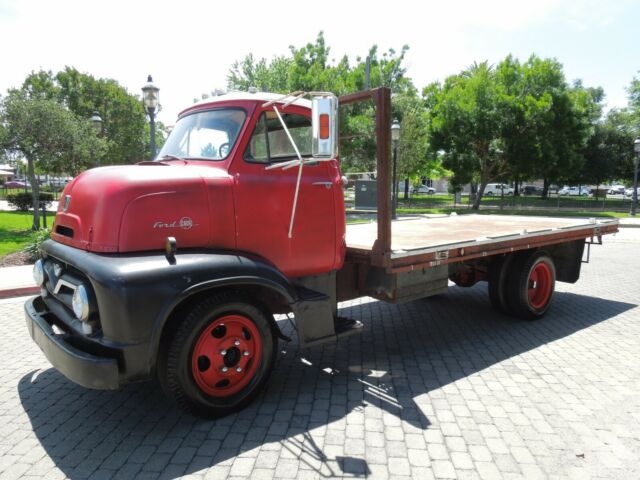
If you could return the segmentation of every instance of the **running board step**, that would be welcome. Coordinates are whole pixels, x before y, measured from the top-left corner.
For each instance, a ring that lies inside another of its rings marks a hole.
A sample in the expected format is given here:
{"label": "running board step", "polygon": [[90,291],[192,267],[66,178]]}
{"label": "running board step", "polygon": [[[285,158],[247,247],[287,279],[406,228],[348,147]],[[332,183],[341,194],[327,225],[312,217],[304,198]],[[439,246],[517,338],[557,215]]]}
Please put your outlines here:
{"label": "running board step", "polygon": [[292,306],[294,314],[300,347],[303,348],[328,342],[335,341],[339,339],[362,331],[363,324],[361,322],[343,317],[333,317],[334,305],[327,295],[301,287],[297,287],[298,301]]}

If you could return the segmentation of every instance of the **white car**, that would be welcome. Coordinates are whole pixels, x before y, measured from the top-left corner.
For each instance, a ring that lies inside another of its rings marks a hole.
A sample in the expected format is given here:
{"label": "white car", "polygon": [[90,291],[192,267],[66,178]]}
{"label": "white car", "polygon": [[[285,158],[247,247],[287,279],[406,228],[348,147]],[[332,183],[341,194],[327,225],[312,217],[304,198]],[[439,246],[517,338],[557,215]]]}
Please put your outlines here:
{"label": "white car", "polygon": [[421,185],[418,187],[413,187],[411,191],[411,193],[416,194],[427,194],[432,195],[430,194],[435,194],[436,192],[435,188],[431,187],[427,187],[426,185]]}
{"label": "white car", "polygon": [[625,189],[624,185],[611,185],[608,190],[607,193],[610,195],[620,195],[625,193]]}
{"label": "white car", "polygon": [[[633,187],[626,189],[624,193],[625,197],[630,197],[630,199],[633,195]],[[639,199],[640,197],[640,187],[638,187],[637,191],[637,195]]]}
{"label": "white car", "polygon": [[590,193],[588,188],[584,187],[565,187],[559,191],[557,195],[564,196],[589,196]]}
{"label": "white car", "polygon": [[485,189],[484,195],[489,196],[499,196],[503,194],[505,195],[514,195],[514,189],[505,184],[497,183],[488,183]]}

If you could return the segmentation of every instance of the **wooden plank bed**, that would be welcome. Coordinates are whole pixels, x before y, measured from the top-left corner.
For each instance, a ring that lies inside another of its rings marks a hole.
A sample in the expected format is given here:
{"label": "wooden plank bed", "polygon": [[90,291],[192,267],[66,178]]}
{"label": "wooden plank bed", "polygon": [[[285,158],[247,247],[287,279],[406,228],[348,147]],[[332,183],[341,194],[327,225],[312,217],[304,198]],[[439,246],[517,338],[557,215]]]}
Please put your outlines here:
{"label": "wooden plank bed", "polygon": [[[391,251],[386,254],[386,267],[395,270],[405,270],[417,267],[421,268],[490,255],[537,247],[575,240],[599,237],[603,234],[616,232],[618,228],[618,219],[560,218],[493,215],[453,215],[442,217],[422,217],[392,221]],[[377,224],[373,222],[366,224],[357,224],[347,225],[346,237],[347,251],[347,258],[358,261],[364,261],[371,254],[377,234]]]}

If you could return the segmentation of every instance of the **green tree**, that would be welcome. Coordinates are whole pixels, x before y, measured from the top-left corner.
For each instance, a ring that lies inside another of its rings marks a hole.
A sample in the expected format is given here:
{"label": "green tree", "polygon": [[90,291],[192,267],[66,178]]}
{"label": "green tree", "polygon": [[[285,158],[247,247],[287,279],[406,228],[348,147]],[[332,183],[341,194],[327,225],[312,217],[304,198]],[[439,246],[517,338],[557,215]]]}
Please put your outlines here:
{"label": "green tree", "polygon": [[32,187],[32,197],[34,209],[33,230],[40,229],[39,203],[39,186],[35,170],[39,168],[46,172],[70,172],[75,174],[90,165],[94,158],[104,155],[107,146],[105,141],[97,137],[88,120],[78,119],[74,114],[54,100],[46,98],[28,98],[19,91],[14,91],[2,100],[0,107],[0,122],[3,126],[3,149],[21,154],[27,160],[27,175]]}
{"label": "green tree", "polygon": [[444,165],[452,170],[454,184],[477,182],[480,188],[473,207],[477,209],[485,186],[489,181],[512,179],[517,183],[523,179],[543,178],[545,183],[544,196],[551,182],[568,179],[580,172],[584,159],[583,150],[601,114],[602,89],[587,89],[579,82],[570,87],[565,80],[561,64],[554,59],[541,59],[533,55],[523,64],[510,55],[494,69],[483,63],[447,79],[443,85],[434,84],[424,90],[423,95],[430,114],[430,129],[432,149],[444,151]]}
{"label": "green tree", "polygon": [[628,113],[633,133],[636,137],[640,135],[640,79],[634,77],[631,82],[631,83],[627,89],[628,97]]}
{"label": "green tree", "polygon": [[[149,145],[149,127],[141,100],[136,96],[130,94],[113,79],[97,79],[68,65],[65,69],[55,74],[43,71],[34,72],[27,77],[23,83],[21,90],[30,98],[42,98],[55,100],[64,105],[80,119],[89,119],[96,110],[103,120],[103,129],[101,135],[107,142],[108,148],[102,164],[123,164],[134,163],[150,156]],[[158,130],[157,142],[160,147],[164,140],[164,128],[162,124],[157,124]]]}
{"label": "green tree", "polygon": [[629,184],[633,181],[634,142],[638,126],[629,110],[625,109],[621,110],[614,109],[608,112],[605,120],[600,129],[604,132],[604,145],[611,164],[612,172],[608,179],[622,181]]}
{"label": "green tree", "polygon": [[[328,91],[341,95],[363,90],[365,86],[365,59],[357,57],[353,66],[344,55],[337,64],[332,60],[322,32],[320,32],[315,41],[298,48],[290,45],[290,56],[280,56],[268,61],[264,58],[257,60],[251,54],[233,64],[227,76],[228,88],[232,90],[246,90],[250,87],[255,87],[260,90],[278,93],[287,93],[295,91]],[[345,171],[371,171],[375,169],[375,124],[372,105],[368,104],[347,105],[341,112],[340,133],[342,140],[340,149],[342,166]],[[368,55],[370,62],[370,88],[388,86],[394,94],[416,94],[410,79],[405,77],[404,59],[408,46],[403,46],[399,54],[392,48],[379,55],[377,45],[370,48]],[[400,116],[395,108],[394,115]],[[408,134],[403,139],[409,140]]]}
{"label": "green tree", "polygon": [[429,128],[431,147],[434,151],[442,150],[444,154],[444,166],[453,172],[452,184],[457,185],[474,182],[480,184],[473,205],[473,209],[478,209],[486,184],[504,175],[509,171],[504,152],[504,142],[503,135],[506,107],[503,90],[497,81],[495,70],[485,62],[474,65],[460,74],[447,78],[442,86],[435,84],[425,89],[426,104],[430,106],[430,123]]}

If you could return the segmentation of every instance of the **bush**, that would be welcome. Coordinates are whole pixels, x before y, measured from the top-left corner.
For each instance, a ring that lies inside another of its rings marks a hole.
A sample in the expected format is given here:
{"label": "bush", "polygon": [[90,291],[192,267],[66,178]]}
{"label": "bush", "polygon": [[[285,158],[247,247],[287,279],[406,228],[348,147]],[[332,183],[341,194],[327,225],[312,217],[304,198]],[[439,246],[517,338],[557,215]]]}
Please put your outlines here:
{"label": "bush", "polygon": [[[32,208],[32,204],[33,202],[31,192],[21,192],[19,193],[7,195],[7,201],[9,205],[15,207],[19,211],[23,211],[25,212]],[[50,193],[40,192],[39,197],[39,209],[50,207],[53,200],[53,195]]]}
{"label": "bush", "polygon": [[50,238],[50,231],[47,229],[42,229],[33,233],[29,242],[23,251],[27,253],[31,262],[35,262],[40,256],[40,247],[42,243]]}

